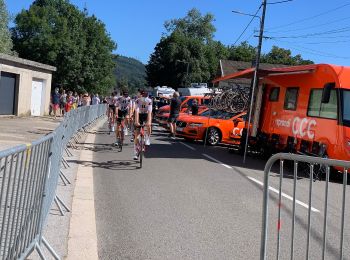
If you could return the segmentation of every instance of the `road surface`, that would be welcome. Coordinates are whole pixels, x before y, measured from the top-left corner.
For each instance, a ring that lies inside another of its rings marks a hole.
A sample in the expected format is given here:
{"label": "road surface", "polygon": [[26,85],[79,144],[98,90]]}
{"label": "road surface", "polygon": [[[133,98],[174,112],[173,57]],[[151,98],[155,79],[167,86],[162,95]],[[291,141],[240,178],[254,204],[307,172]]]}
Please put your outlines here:
{"label": "road surface", "polygon": [[[93,167],[93,175],[98,253],[99,259],[259,259],[260,251],[262,212],[262,193],[263,169],[266,161],[249,157],[247,163],[243,165],[241,156],[229,153],[226,147],[203,147],[203,143],[187,143],[180,139],[170,140],[160,127],[155,129],[151,146],[147,149],[142,170],[138,168],[139,164],[132,160],[132,147],[128,136],[122,152],[118,152],[111,144],[114,140],[113,136],[108,135],[106,125],[98,131],[93,149],[93,159],[82,163]],[[297,193],[295,241],[295,259],[305,259],[306,250],[308,201],[309,182],[307,178],[301,177],[297,181]],[[340,183],[331,182],[330,189],[327,242],[327,259],[337,259],[339,252],[340,223],[342,190]],[[310,259],[321,259],[325,181],[313,182],[312,226],[311,230]],[[293,178],[287,171],[283,180],[283,191],[281,231],[281,259],[287,259],[290,252],[291,216],[292,210]],[[277,214],[277,203],[279,180],[279,174],[272,172],[269,185],[277,190],[271,192],[269,223],[268,255],[275,258],[276,248]],[[344,256],[349,259],[350,253],[349,224],[345,229],[345,248]],[[301,176],[308,176],[304,172]],[[350,205],[347,200],[347,209]]]}

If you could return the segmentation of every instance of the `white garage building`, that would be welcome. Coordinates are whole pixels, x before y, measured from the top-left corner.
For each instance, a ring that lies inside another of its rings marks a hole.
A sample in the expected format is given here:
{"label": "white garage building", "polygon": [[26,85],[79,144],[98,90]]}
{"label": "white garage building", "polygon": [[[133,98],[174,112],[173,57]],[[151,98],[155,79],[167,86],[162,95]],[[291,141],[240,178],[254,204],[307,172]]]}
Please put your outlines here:
{"label": "white garage building", "polygon": [[49,112],[50,99],[52,76],[52,72],[56,71],[55,67],[3,54],[0,53],[0,115],[37,116],[47,115]]}

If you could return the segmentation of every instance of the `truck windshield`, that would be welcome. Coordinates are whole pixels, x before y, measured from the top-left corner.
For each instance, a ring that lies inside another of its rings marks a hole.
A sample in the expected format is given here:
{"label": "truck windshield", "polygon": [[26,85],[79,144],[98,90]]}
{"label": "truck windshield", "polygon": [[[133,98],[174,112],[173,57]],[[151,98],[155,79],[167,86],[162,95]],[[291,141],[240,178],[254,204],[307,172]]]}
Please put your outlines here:
{"label": "truck windshield", "polygon": [[350,126],[350,90],[343,90],[342,97],[343,95],[343,100],[342,109],[343,114],[342,116],[344,125],[349,126]]}

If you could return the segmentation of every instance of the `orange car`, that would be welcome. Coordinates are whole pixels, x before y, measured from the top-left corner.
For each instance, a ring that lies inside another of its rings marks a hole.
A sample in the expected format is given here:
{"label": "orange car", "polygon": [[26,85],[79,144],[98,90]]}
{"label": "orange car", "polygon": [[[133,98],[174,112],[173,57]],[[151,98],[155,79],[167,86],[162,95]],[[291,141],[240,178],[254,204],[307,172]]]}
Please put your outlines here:
{"label": "orange car", "polygon": [[[167,113],[163,113],[163,114],[158,116],[157,121],[159,125],[167,128],[168,126],[168,121],[167,121],[169,117],[170,113],[168,111]],[[180,112],[179,116],[177,120],[181,120],[184,116],[192,115],[187,111],[185,112]],[[203,112],[208,110],[208,108],[203,106],[199,108],[198,116],[199,114],[200,116]]]}
{"label": "orange car", "polygon": [[[181,117],[176,124],[176,132],[177,136],[183,137],[188,140],[206,140],[209,145],[216,145],[220,143],[233,144],[239,144],[243,129],[245,125],[246,117],[246,112],[237,114],[233,113],[224,112],[220,111],[206,110],[199,116],[193,116],[189,115]],[[212,112],[209,118],[210,111]]]}
{"label": "orange car", "polygon": [[[183,96],[179,98],[181,101],[180,112],[185,112],[192,106],[193,100],[197,100],[199,108],[199,112],[200,111],[204,110],[209,103],[210,101],[210,97],[198,96]],[[165,105],[158,109],[156,116],[155,114],[155,118],[157,121],[160,117],[164,117],[164,114],[167,114],[167,117],[170,115],[166,113],[169,113],[170,111],[170,105]]]}

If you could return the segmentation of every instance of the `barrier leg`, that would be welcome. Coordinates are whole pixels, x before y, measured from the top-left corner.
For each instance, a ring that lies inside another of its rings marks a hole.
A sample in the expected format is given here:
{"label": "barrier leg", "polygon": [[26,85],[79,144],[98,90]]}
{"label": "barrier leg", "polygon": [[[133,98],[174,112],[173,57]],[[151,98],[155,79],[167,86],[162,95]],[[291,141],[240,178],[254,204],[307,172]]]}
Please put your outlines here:
{"label": "barrier leg", "polygon": [[64,168],[70,168],[70,166],[64,157],[63,159],[62,157],[62,161],[67,167]]}
{"label": "barrier leg", "polygon": [[67,187],[67,184],[65,180],[62,176],[61,171],[59,175],[59,176],[61,180],[65,187],[66,185]]}
{"label": "barrier leg", "polygon": [[57,196],[56,198],[55,196],[54,201],[61,214],[61,216],[64,216],[64,213],[57,199]]}
{"label": "barrier leg", "polygon": [[60,170],[60,175],[64,178],[66,183],[71,184],[71,183],[64,173],[61,171]]}
{"label": "barrier leg", "polygon": [[56,198],[60,204],[64,207],[67,212],[70,212],[70,210],[60,198],[56,195]]}
{"label": "barrier leg", "polygon": [[51,246],[49,244],[45,238],[43,237],[42,236],[42,241],[45,246],[52,255],[56,260],[60,260],[61,259]]}
{"label": "barrier leg", "polygon": [[46,257],[45,257],[39,244],[37,243],[35,247],[36,250],[39,256],[42,260],[46,260]]}
{"label": "barrier leg", "polygon": [[72,157],[73,155],[66,146],[65,149],[65,151],[68,157]]}

